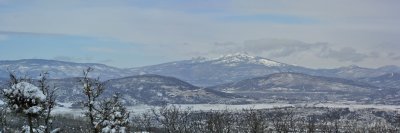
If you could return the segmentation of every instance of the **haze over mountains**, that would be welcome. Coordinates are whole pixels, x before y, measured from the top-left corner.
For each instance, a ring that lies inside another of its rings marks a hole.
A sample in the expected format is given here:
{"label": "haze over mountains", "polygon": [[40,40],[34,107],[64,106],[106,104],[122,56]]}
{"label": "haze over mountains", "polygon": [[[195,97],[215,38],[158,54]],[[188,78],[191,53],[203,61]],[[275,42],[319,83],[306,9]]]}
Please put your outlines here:
{"label": "haze over mountains", "polygon": [[263,76],[274,73],[287,72],[293,72],[319,76],[345,78],[346,79],[354,79],[380,76],[385,74],[396,73],[400,73],[400,67],[396,66],[384,66],[376,69],[359,67],[355,65],[333,69],[314,69],[293,65],[283,63],[260,57],[256,57],[245,54],[239,53],[235,54],[226,55],[213,59],[209,59],[200,57],[189,60],[170,62],[156,65],[125,69],[108,66],[103,64],[91,63],[78,63],[50,60],[32,59],[28,59],[9,61],[0,61],[0,78],[8,78],[8,71],[13,71],[18,74],[25,75],[35,78],[41,71],[47,71],[52,74],[50,76],[57,79],[63,78],[78,77],[82,75],[82,70],[90,66],[95,69],[91,77],[99,77],[102,79],[110,79],[136,75],[153,74],[175,77],[198,86],[210,86],[237,81],[254,77]]}
{"label": "haze over mountains", "polygon": [[212,59],[202,58],[194,58],[190,60],[178,61],[149,66],[133,68],[121,68],[111,67],[103,64],[87,63],[77,63],[49,60],[33,59],[29,59],[9,61],[0,61],[0,83],[5,84],[4,80],[8,79],[8,72],[12,71],[20,75],[26,75],[35,79],[40,72],[47,71],[50,73],[51,83],[60,88],[58,93],[60,94],[59,101],[66,102],[75,102],[82,98],[80,89],[81,87],[77,77],[81,76],[84,69],[88,67],[92,67],[96,70],[91,73],[91,77],[100,77],[103,81],[107,80],[107,90],[104,95],[110,95],[114,92],[118,92],[124,95],[125,102],[131,104],[137,104],[142,103],[147,104],[180,103],[238,103],[284,101],[296,102],[319,101],[353,101],[367,103],[375,103],[398,104],[400,79],[399,78],[400,68],[396,66],[386,66],[374,69],[355,66],[350,66],[333,69],[314,69],[283,63],[260,57],[256,57],[245,54],[231,54]]}
{"label": "haze over mountains", "polygon": [[14,72],[20,75],[25,75],[34,78],[38,76],[42,72],[46,71],[50,73],[50,77],[58,79],[63,78],[67,78],[83,76],[82,75],[83,70],[90,66],[96,70],[92,73],[92,77],[99,77],[103,79],[108,79],[129,76],[129,74],[126,74],[123,69],[113,67],[102,64],[90,63],[78,63],[59,61],[54,60],[32,59],[24,59],[20,60],[0,61],[0,78],[8,78],[8,72]]}

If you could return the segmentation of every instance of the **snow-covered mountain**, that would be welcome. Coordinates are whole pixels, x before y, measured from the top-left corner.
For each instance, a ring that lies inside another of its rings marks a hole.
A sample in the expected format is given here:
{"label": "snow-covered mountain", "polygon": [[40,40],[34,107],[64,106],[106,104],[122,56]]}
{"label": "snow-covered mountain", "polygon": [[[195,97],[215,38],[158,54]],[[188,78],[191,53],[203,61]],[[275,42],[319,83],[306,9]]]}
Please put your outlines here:
{"label": "snow-covered mountain", "polygon": [[[227,88],[222,91],[237,91],[260,90],[268,90],[272,88],[288,88],[295,89],[292,91],[324,91],[328,92],[335,91],[341,91],[346,92],[351,91],[364,92],[376,87],[364,83],[351,80],[336,78],[316,76],[306,75],[306,74],[287,72],[283,73],[278,73],[260,77],[248,79],[240,81],[216,86],[220,91],[220,87]],[[358,87],[355,89],[350,89],[350,88]],[[366,90],[364,89],[369,88]]]}
{"label": "snow-covered mountain", "polygon": [[[209,61],[213,64],[220,64],[225,66],[229,66],[233,67],[234,66],[247,64],[256,65],[260,65],[270,67],[276,67],[289,66],[286,64],[282,63],[264,58],[251,56],[246,54],[241,53],[238,53],[234,54],[230,54],[222,56],[221,57],[209,60],[205,59],[202,61]],[[200,61],[201,63],[201,60]]]}
{"label": "snow-covered mountain", "polygon": [[89,63],[78,63],[59,61],[52,60],[34,59],[24,59],[22,60],[4,61],[0,61],[0,77],[4,78],[8,78],[8,73],[9,71],[17,73],[19,75],[26,75],[32,78],[38,77],[40,73],[45,71],[49,72],[51,78],[62,78],[75,77],[82,76],[82,71],[88,67],[93,67],[94,69],[92,76],[95,77],[99,77],[102,79],[108,79],[122,77],[131,75],[123,69],[108,66],[103,64]]}
{"label": "snow-covered mountain", "polygon": [[82,76],[82,70],[83,70],[90,66],[94,68],[94,72],[92,72],[92,77],[99,77],[102,79],[112,79],[130,76],[148,74],[152,74],[175,77],[194,85],[199,86],[212,86],[257,77],[263,76],[275,73],[288,72],[301,73],[311,75],[329,77],[333,77],[356,80],[354,79],[375,77],[390,73],[400,73],[400,67],[394,66],[387,66],[375,69],[359,67],[355,65],[333,69],[314,69],[283,63],[265,58],[247,55],[247,54],[238,53],[221,56],[217,58],[208,59],[203,57],[195,58],[189,60],[185,60],[172,62],[149,66],[126,69],[111,67],[103,64],[85,63],[77,63],[49,60],[32,59],[9,61],[0,61],[0,78],[8,78],[8,71],[14,71],[19,75],[26,75],[35,79],[41,71],[47,71],[50,73],[50,77],[58,79],[76,77]]}
{"label": "snow-covered mountain", "polygon": [[371,84],[376,86],[388,88],[395,88],[400,89],[400,73],[389,73],[387,74],[375,77],[372,77],[362,78],[358,80],[360,81]]}
{"label": "snow-covered mountain", "polygon": [[317,75],[331,77],[335,77],[349,79],[355,79],[369,77],[374,77],[383,75],[388,73],[400,71],[400,69],[384,70],[385,69],[381,69],[385,67],[375,69],[369,68],[360,67],[355,65],[351,65],[349,66],[341,67],[333,69],[322,69],[316,70],[315,74],[312,75]]}
{"label": "snow-covered mountain", "polygon": [[[185,82],[175,78],[156,75],[142,75],[138,76],[134,76],[122,78],[114,79],[106,81],[106,89],[102,96],[110,96],[116,92],[121,94],[123,99],[125,103],[129,105],[136,104],[147,104],[156,105],[168,103],[233,103],[240,102],[240,99],[235,99],[236,95],[228,94],[207,89],[197,87]],[[79,81],[79,78],[70,78],[66,79],[61,79],[51,80],[50,84],[53,84],[59,88],[57,94],[59,95],[58,100],[62,102],[75,102],[83,100],[82,89],[82,85]]]}
{"label": "snow-covered mountain", "polygon": [[[98,76],[102,80],[107,80],[104,96],[109,96],[115,92],[122,94],[125,104],[150,104],[155,105],[169,103],[237,103],[283,101],[287,102],[332,101],[356,101],[366,103],[400,104],[399,75],[400,67],[394,66],[386,66],[374,69],[355,66],[350,66],[333,69],[314,69],[283,63],[265,58],[252,56],[240,53],[227,55],[211,59],[201,57],[189,60],[177,61],[156,65],[126,69],[116,68],[101,64],[87,63],[76,63],[50,60],[32,59],[9,61],[0,61],[0,84],[3,88],[9,76],[9,71],[15,72],[19,76],[25,75],[34,79],[38,77],[41,72],[46,71],[50,73],[50,83],[58,88],[58,101],[63,102],[77,102],[83,100],[82,89],[82,84],[78,82],[83,70],[90,66],[95,70],[89,74],[93,78]],[[205,88],[196,86],[213,86]]]}
{"label": "snow-covered mountain", "polygon": [[235,98],[235,95],[226,94],[224,93],[202,88],[197,87],[192,85],[188,83],[172,77],[168,77],[156,75],[139,75],[141,76],[124,77],[126,78],[115,79],[108,81],[107,86],[108,90],[111,91],[121,92],[122,94],[126,94],[129,98],[133,98],[139,100],[139,102],[150,104],[171,103],[227,103],[230,99]]}
{"label": "snow-covered mountain", "polygon": [[195,85],[204,86],[209,86],[227,83],[271,74],[275,73],[288,72],[301,73],[311,75],[329,77],[333,77],[349,79],[356,79],[364,77],[374,77],[393,72],[400,72],[400,67],[394,66],[378,68],[376,69],[359,67],[354,65],[332,69],[314,69],[293,65],[287,64],[261,57],[257,57],[248,55],[246,54],[239,53],[235,54],[231,54],[212,59],[208,59],[203,57],[195,58],[190,60],[186,60],[166,63],[157,65],[129,69],[135,74],[155,74],[176,77]]}
{"label": "snow-covered mountain", "polygon": [[351,80],[347,80],[338,78],[334,78],[315,76],[297,73],[277,73],[271,75],[248,79],[236,82],[211,87],[211,89],[228,93],[237,94],[249,97],[264,99],[276,100],[293,101],[300,101],[304,100],[306,101],[315,100],[326,101],[349,100],[361,101],[364,100],[371,100],[376,91],[379,91],[379,88],[368,84]]}
{"label": "snow-covered mountain", "polygon": [[290,65],[283,63],[260,57],[256,57],[245,54],[239,54],[234,54],[222,56],[218,58],[211,59],[201,58],[196,58],[191,60],[187,60],[172,62],[156,65],[130,69],[133,73],[138,74],[155,74],[176,77],[183,80],[196,85],[203,86],[209,86],[241,80],[254,77],[262,76],[274,73],[285,72],[293,72],[291,71],[309,73],[314,70],[298,66]]}

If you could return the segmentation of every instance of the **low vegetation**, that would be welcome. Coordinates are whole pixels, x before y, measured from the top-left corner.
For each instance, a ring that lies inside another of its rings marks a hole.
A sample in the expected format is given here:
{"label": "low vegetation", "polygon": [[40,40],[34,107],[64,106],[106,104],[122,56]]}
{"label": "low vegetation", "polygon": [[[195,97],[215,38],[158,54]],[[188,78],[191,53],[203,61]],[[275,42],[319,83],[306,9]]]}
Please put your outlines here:
{"label": "low vegetation", "polygon": [[[220,110],[196,111],[187,108],[183,108],[171,105],[153,109],[147,112],[132,114],[127,125],[126,131],[135,132],[175,133],[271,133],[282,133],[303,132],[312,133],[316,132],[321,133],[330,133],[334,132],[343,133],[384,133],[396,133],[400,131],[400,118],[397,112],[391,111],[386,111],[374,109],[363,109],[351,111],[347,108],[305,107],[287,107],[267,109]],[[61,128],[63,132],[91,132],[89,120],[87,117],[81,117],[69,114],[54,116],[53,126]],[[24,119],[15,119],[17,116],[11,113],[2,114],[2,119],[13,120],[11,121],[2,121],[2,127],[7,127],[7,131],[17,131],[24,123]]]}

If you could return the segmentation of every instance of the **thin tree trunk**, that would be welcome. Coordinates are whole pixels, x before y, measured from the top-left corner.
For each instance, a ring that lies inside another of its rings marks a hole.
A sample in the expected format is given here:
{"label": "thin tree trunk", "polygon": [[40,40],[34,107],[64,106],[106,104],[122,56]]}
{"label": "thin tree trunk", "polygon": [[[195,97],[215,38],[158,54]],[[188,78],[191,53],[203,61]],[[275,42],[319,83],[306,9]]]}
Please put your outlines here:
{"label": "thin tree trunk", "polygon": [[50,130],[49,129],[51,128],[49,123],[50,117],[50,112],[51,114],[50,110],[52,109],[48,108],[47,115],[45,121],[46,128],[45,129],[45,133],[50,133]]}
{"label": "thin tree trunk", "polygon": [[28,116],[28,122],[30,133],[35,133],[33,131],[33,127],[32,118],[29,114]]}

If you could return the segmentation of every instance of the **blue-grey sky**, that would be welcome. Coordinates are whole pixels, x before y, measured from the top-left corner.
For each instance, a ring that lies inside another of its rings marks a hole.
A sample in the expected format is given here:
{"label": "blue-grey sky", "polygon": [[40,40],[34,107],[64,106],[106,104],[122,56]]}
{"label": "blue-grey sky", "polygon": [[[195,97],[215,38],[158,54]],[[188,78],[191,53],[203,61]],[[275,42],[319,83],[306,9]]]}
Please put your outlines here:
{"label": "blue-grey sky", "polygon": [[400,0],[332,0],[328,1],[316,0],[253,0],[249,1],[239,0],[97,0],[62,0],[58,1],[46,0],[0,0],[0,60],[9,60],[33,58],[52,59],[77,62],[95,62],[123,68],[149,65],[201,56],[206,57],[216,57],[230,53],[245,52],[251,55],[264,57],[287,63],[316,68],[329,68],[354,64],[366,67],[377,67],[385,65],[400,65],[400,29],[398,25],[400,21]]}

